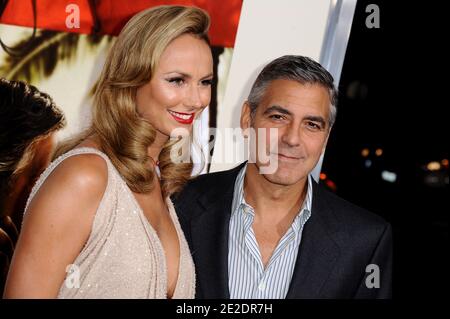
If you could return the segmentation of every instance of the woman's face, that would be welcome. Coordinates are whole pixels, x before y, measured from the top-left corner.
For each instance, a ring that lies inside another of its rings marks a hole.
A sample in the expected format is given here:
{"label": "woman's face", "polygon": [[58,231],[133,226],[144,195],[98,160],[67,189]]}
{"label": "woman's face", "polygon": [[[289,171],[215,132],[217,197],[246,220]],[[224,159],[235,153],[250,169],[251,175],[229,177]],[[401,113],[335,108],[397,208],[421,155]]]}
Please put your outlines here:
{"label": "woman's face", "polygon": [[174,129],[183,128],[191,131],[193,121],[210,102],[211,96],[211,85],[213,74],[213,62],[210,47],[205,41],[189,34],[184,34],[172,41],[163,52],[156,68],[149,83],[138,88],[136,97],[137,101],[137,110],[140,116],[150,122],[159,133],[170,136]]}

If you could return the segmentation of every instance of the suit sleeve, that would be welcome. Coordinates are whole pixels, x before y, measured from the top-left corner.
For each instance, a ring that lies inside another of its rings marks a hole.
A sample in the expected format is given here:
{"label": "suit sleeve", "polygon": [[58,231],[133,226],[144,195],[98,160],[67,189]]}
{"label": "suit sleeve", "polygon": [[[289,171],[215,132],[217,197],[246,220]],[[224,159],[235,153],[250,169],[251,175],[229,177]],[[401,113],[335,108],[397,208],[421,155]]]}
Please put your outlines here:
{"label": "suit sleeve", "polygon": [[388,223],[378,243],[370,261],[366,270],[366,274],[360,284],[355,296],[356,299],[392,299],[392,261],[393,257],[392,240],[392,227]]}

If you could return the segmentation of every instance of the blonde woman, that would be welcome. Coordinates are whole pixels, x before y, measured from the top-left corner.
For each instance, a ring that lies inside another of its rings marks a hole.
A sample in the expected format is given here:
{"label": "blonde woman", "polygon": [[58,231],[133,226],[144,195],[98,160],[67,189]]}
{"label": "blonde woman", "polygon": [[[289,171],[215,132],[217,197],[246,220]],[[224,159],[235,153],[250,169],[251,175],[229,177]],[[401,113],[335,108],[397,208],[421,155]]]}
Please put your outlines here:
{"label": "blonde woman", "polygon": [[81,136],[63,145],[57,153],[57,157],[38,180],[28,200],[21,232],[6,284],[5,298],[193,298],[195,293],[195,273],[192,259],[169,196],[179,191],[191,175],[192,163],[178,163],[171,158],[171,148],[176,146],[171,134],[177,129],[191,130],[193,121],[210,102],[213,64],[208,38],[209,16],[203,11],[194,7],[162,6],[139,13],[130,20],[119,35],[108,56],[95,93],[92,126]]}

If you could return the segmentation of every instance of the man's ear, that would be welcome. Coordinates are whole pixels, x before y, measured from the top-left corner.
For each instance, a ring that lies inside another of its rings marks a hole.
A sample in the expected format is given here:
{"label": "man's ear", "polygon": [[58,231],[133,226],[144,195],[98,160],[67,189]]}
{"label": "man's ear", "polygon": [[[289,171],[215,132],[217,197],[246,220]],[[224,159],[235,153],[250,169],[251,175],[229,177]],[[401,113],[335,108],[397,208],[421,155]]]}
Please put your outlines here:
{"label": "man's ear", "polygon": [[251,124],[251,109],[249,104],[248,101],[245,101],[242,107],[241,113],[240,124],[242,131],[244,132],[244,136],[247,137],[245,134],[246,130],[250,128]]}
{"label": "man's ear", "polygon": [[326,137],[325,141],[323,145],[322,152],[323,155],[326,149],[327,144],[331,131],[331,126],[328,131],[328,133]]}

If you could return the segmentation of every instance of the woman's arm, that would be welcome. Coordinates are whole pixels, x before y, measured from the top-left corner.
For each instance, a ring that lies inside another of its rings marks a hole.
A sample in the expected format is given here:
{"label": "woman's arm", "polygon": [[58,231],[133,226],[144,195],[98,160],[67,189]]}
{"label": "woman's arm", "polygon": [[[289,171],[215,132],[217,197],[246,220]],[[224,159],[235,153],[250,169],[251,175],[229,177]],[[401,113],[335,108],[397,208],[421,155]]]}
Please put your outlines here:
{"label": "woman's arm", "polygon": [[58,165],[42,185],[30,203],[24,218],[23,224],[9,271],[4,294],[4,298],[56,298],[66,275],[66,267],[73,262],[80,252],[88,239],[95,214],[106,188],[108,175],[106,163],[100,156],[93,154],[83,154],[70,157]]}

